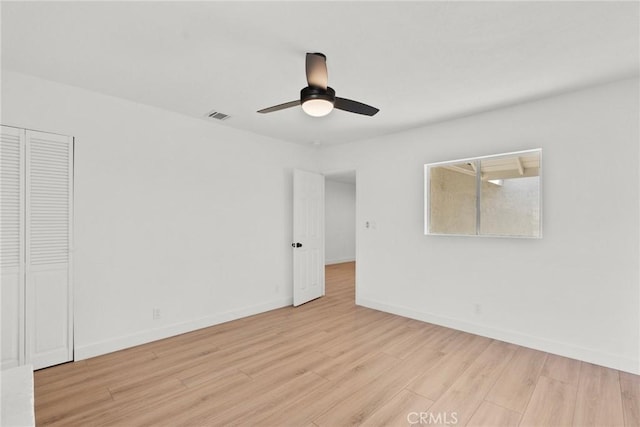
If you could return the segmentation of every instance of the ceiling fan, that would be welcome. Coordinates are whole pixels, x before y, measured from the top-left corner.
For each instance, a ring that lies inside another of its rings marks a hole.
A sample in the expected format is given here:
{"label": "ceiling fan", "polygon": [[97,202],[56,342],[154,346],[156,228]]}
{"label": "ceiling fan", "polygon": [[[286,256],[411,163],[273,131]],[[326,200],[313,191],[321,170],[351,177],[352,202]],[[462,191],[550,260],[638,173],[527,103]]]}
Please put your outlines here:
{"label": "ceiling fan", "polygon": [[328,78],[327,77],[326,56],[321,53],[306,53],[306,74],[308,86],[302,89],[300,93],[300,99],[259,110],[258,113],[269,113],[301,105],[303,110],[310,116],[319,117],[327,115],[335,108],[349,112],[363,115],[372,116],[378,113],[379,109],[353,100],[337,97],[336,98],[334,89],[327,85]]}

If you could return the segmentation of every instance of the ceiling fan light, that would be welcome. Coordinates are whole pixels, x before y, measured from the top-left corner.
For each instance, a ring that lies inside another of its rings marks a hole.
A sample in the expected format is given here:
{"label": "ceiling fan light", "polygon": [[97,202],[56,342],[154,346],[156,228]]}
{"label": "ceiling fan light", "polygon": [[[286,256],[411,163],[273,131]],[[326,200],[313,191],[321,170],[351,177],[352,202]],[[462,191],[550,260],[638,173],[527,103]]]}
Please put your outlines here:
{"label": "ceiling fan light", "polygon": [[334,106],[332,102],[328,100],[316,98],[317,99],[308,99],[302,103],[302,108],[306,114],[315,117],[320,117],[328,115],[332,111]]}

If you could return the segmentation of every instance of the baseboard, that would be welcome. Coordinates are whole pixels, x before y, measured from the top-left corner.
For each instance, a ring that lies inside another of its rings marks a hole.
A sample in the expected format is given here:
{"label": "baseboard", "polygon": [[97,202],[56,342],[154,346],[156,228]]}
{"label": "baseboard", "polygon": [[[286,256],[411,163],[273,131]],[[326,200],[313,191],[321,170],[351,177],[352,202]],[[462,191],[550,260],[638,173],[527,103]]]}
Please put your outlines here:
{"label": "baseboard", "polygon": [[418,311],[405,307],[380,302],[366,298],[356,297],[356,304],[365,307],[385,312],[470,333],[546,352],[635,374],[640,374],[640,361],[597,350],[585,348],[540,337],[532,336],[509,330],[493,328],[469,322]]}
{"label": "baseboard", "polygon": [[291,306],[293,302],[291,297],[289,297],[247,307],[232,310],[201,318],[143,331],[138,333],[93,343],[78,346],[74,348],[74,360],[81,360],[105,354],[162,339],[223,323],[245,317],[288,306]]}
{"label": "baseboard", "polygon": [[349,257],[347,258],[336,259],[330,260],[325,260],[325,265],[330,265],[344,263],[349,262],[353,262],[356,260],[355,257]]}

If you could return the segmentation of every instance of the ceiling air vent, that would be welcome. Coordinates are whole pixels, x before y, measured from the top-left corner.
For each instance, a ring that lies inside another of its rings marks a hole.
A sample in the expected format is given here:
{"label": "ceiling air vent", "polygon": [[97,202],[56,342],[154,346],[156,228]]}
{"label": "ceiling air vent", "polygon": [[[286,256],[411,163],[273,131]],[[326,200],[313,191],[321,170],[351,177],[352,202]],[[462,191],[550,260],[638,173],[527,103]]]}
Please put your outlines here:
{"label": "ceiling air vent", "polygon": [[219,120],[224,120],[230,117],[229,115],[216,111],[212,111],[207,114],[208,119],[209,118]]}

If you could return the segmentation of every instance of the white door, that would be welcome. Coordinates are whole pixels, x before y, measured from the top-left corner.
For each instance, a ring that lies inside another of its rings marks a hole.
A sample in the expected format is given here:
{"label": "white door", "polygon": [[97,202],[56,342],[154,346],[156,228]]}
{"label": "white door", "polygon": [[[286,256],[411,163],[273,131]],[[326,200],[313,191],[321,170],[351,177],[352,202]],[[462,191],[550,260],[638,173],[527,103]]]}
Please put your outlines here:
{"label": "white door", "polygon": [[1,311],[1,368],[6,369],[24,364],[24,238],[24,195],[25,191],[24,178],[24,130],[16,128],[2,126],[0,141],[0,243],[1,294],[0,299],[2,304]]}
{"label": "white door", "polygon": [[73,360],[72,283],[71,273],[73,180],[73,137],[26,130],[26,343],[26,361],[36,369]]}
{"label": "white door", "polygon": [[294,170],[293,181],[293,298],[294,307],[300,305],[324,295],[325,291],[324,258],[324,175],[298,170]]}

